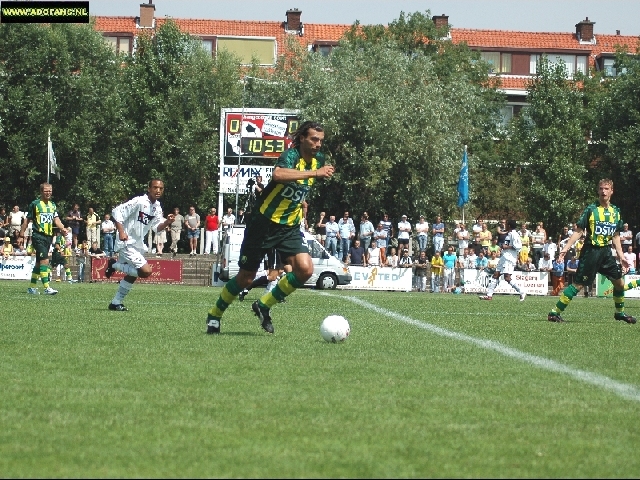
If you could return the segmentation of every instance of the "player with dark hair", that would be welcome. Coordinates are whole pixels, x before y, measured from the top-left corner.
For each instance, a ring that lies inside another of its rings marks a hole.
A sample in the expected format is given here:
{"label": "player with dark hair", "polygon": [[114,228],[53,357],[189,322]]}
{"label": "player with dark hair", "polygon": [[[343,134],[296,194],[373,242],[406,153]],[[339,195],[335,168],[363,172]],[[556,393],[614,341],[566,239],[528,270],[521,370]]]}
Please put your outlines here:
{"label": "player with dark hair", "polygon": [[148,249],[144,241],[149,231],[162,231],[171,225],[175,219],[175,214],[168,214],[166,220],[163,216],[163,212],[158,199],[162,197],[164,190],[164,182],[159,179],[153,179],[149,181],[147,193],[136,197],[115,207],[112,212],[112,219],[118,233],[115,244],[115,248],[118,254],[118,259],[110,258],[105,271],[105,277],[110,278],[116,270],[125,273],[124,279],[120,281],[118,289],[108,308],[114,311],[128,311],[122,302],[131,289],[137,278],[148,278],[153,271],[144,256]]}
{"label": "player with dark hair", "polygon": [[324,138],[324,130],[318,122],[303,122],[294,135],[294,146],[281,154],[275,166],[271,179],[256,203],[246,228],[240,253],[239,273],[227,282],[215,304],[207,314],[207,333],[216,334],[220,332],[220,321],[225,311],[240,293],[251,284],[266,253],[273,248],[278,248],[284,262],[292,266],[292,271],[283,276],[274,288],[252,304],[252,310],[259,318],[263,329],[269,333],[274,332],[270,314],[271,307],[304,285],[313,273],[313,263],[307,247],[300,235],[300,224],[304,216],[303,205],[310,189],[319,178],[330,178],[334,172],[334,166],[325,164],[325,157],[320,151]]}
{"label": "player with dark hair", "polygon": [[[630,285],[625,286],[622,268],[628,269],[628,264],[623,254],[619,233],[623,226],[623,222],[618,208],[610,203],[614,190],[612,179],[601,179],[598,185],[598,201],[586,207],[576,225],[577,226],[559,253],[558,262],[563,262],[565,256],[576,242],[580,239],[584,230],[585,236],[584,244],[580,252],[580,260],[575,276],[574,283],[564,288],[555,307],[548,313],[548,320],[552,322],[564,322],[561,314],[573,299],[585,285],[592,285],[597,273],[606,276],[613,284],[613,297],[615,308],[614,319],[631,324],[636,324],[636,317],[625,314],[624,309],[624,292]],[[617,253],[618,261],[612,254],[611,245]]]}
{"label": "player with dark hair", "polygon": [[53,229],[54,225],[59,228],[63,235],[67,235],[67,230],[60,220],[56,204],[51,200],[52,194],[52,185],[48,183],[41,183],[40,188],[40,199],[34,200],[29,206],[19,234],[19,244],[23,244],[26,230],[30,221],[33,225],[32,245],[36,253],[36,262],[32,272],[31,285],[28,289],[29,294],[39,294],[37,287],[37,280],[40,279],[45,289],[44,293],[48,295],[54,295],[59,292],[49,286],[51,270],[49,256],[49,252],[53,239]]}
{"label": "player with dark hair", "polygon": [[504,242],[501,246],[501,255],[497,266],[491,278],[486,295],[478,297],[483,300],[492,300],[493,293],[499,282],[500,276],[503,276],[505,281],[520,295],[520,301],[524,301],[526,296],[525,292],[521,291],[519,287],[511,282],[511,276],[514,271],[517,261],[519,253],[522,247],[521,237],[516,229],[517,225],[515,220],[510,219],[507,223],[509,232],[506,236]]}

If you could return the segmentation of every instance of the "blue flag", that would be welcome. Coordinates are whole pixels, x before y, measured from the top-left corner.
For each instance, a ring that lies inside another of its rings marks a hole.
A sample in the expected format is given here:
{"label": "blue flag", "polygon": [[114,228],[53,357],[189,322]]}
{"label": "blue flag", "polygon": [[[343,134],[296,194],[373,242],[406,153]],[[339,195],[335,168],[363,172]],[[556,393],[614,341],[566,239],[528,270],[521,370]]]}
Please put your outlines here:
{"label": "blue flag", "polygon": [[458,200],[458,207],[462,207],[468,202],[469,198],[469,184],[468,163],[467,152],[465,148],[462,160],[462,165],[460,171],[458,186],[457,190],[459,195]]}

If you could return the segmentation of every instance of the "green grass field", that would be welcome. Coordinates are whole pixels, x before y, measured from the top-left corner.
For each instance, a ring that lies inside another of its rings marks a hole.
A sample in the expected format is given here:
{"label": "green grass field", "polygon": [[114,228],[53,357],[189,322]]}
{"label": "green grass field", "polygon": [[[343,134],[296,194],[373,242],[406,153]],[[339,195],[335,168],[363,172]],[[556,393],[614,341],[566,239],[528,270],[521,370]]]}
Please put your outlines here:
{"label": "green grass field", "polygon": [[[473,295],[301,290],[273,309],[275,336],[263,333],[249,306],[262,292],[256,291],[228,308],[219,337],[204,334],[206,314],[220,288],[136,285],[127,299],[128,312],[110,312],[106,308],[116,289],[116,284],[53,284],[61,291],[56,297],[26,295],[27,281],[2,281],[2,321],[0,325],[0,477],[533,477],[640,477],[640,369],[640,326],[613,321],[613,300],[576,298],[566,312],[566,325],[546,322],[546,315],[555,298],[530,297],[522,304],[514,297],[496,296],[492,302],[481,302]],[[318,327],[325,316],[336,313],[345,316],[351,324],[351,337],[341,345],[322,341]],[[627,312],[640,316],[640,300],[627,300]]]}

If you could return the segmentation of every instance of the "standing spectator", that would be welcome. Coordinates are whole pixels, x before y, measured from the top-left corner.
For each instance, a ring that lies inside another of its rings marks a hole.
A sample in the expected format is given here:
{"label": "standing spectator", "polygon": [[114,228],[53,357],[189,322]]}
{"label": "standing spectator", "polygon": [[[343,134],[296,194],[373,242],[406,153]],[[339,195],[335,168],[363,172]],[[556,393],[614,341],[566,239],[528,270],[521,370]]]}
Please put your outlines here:
{"label": "standing spectator", "polygon": [[180,241],[181,233],[184,228],[184,217],[180,213],[179,207],[174,207],[174,220],[171,224],[170,228],[171,238],[171,244],[170,249],[174,257],[178,251],[178,242]]}
{"label": "standing spectator", "polygon": [[[190,206],[188,214],[184,218],[184,224],[187,232],[187,236],[190,246],[190,256],[195,256],[197,253],[197,247],[198,239],[200,236],[200,216],[196,212],[194,206]],[[228,212],[233,218],[230,225],[233,225],[235,218],[231,213],[231,208],[229,208]],[[223,227],[224,225],[224,218],[223,220]]]}
{"label": "standing spectator", "polygon": [[471,233],[472,237],[472,247],[476,255],[478,255],[481,249],[480,239],[479,236],[482,229],[482,224],[484,223],[482,219],[477,219],[475,224],[473,225]]}
{"label": "standing spectator", "polygon": [[557,245],[553,240],[552,236],[548,236],[545,244],[543,248],[543,252],[549,254],[550,259],[555,258],[555,257],[557,250]]}
{"label": "standing spectator", "polygon": [[351,241],[355,236],[355,227],[353,221],[349,216],[349,212],[345,210],[343,217],[338,222],[338,238],[340,242],[340,249],[341,253],[342,261],[345,262],[349,251]]}
{"label": "standing spectator", "polygon": [[456,235],[458,243],[458,254],[463,255],[466,249],[468,255],[469,239],[469,232],[465,227],[464,223],[460,223],[460,227]]}
{"label": "standing spectator", "polygon": [[440,293],[440,286],[442,282],[442,276],[444,267],[444,263],[440,250],[435,250],[433,256],[431,260],[431,293]]}
{"label": "standing spectator", "polygon": [[579,265],[579,260],[575,256],[571,256],[567,263],[565,268],[567,284],[573,284],[575,280],[575,276],[577,272],[577,269]]}
{"label": "standing spectator", "polygon": [[533,259],[533,263],[537,265],[544,252],[544,248],[546,237],[545,233],[540,222],[537,224],[536,229],[531,235],[531,239],[532,243],[531,247],[531,255]]}
{"label": "standing spectator", "polygon": [[243,209],[241,207],[238,211],[237,224],[242,225],[240,224],[245,224],[245,214]]}
{"label": "standing spectator", "polygon": [[391,247],[390,252],[386,259],[385,265],[389,267],[394,268],[398,267],[399,262],[399,258],[397,254],[397,251],[395,247]]}
{"label": "standing spectator", "polygon": [[[391,246],[390,243],[391,239],[393,238],[395,233],[392,222],[391,222],[387,213],[383,213],[383,219],[379,222],[383,224],[383,228],[387,233],[385,241],[384,254],[385,258]],[[378,246],[382,249],[383,247],[379,244]]]}
{"label": "standing spectator", "polygon": [[111,215],[107,213],[104,215],[104,219],[101,224],[101,228],[103,236],[103,242],[104,244],[103,249],[105,253],[108,257],[112,257],[114,253],[115,249],[115,231],[116,233],[115,225],[111,219]]}
{"label": "standing spectator", "polygon": [[94,211],[93,207],[89,207],[87,213],[85,220],[86,228],[86,235],[88,243],[92,244],[96,241],[100,246],[100,217]]}
{"label": "standing spectator", "polygon": [[249,195],[246,202],[245,207],[245,218],[248,220],[251,215],[253,214],[253,210],[256,202],[264,190],[264,186],[262,176],[259,175],[255,177],[255,180],[251,179],[247,182],[247,187],[249,187]]}
{"label": "standing spectator", "polygon": [[410,236],[412,229],[410,222],[409,223],[407,219],[407,215],[402,215],[401,220],[398,224],[398,247],[401,251],[409,248]]}
{"label": "standing spectator", "polygon": [[207,255],[211,253],[218,255],[218,239],[219,219],[216,208],[211,207],[209,213],[205,218],[205,239],[204,254]]}
{"label": "standing spectator", "polygon": [[437,216],[435,222],[432,226],[433,241],[434,247],[434,252],[442,252],[444,245],[444,238],[445,226],[440,216]]}
{"label": "standing spectator", "polygon": [[0,238],[4,238],[8,236],[9,236],[8,227],[7,229],[8,221],[8,217],[6,213],[6,208],[4,207],[0,207]]}
{"label": "standing spectator", "polygon": [[442,257],[444,265],[444,277],[443,292],[451,292],[455,287],[455,268],[457,257],[452,246],[449,246],[446,253]]}
{"label": "standing spectator", "polygon": [[26,218],[26,214],[20,210],[19,206],[15,205],[12,210],[8,215],[8,228],[12,243],[18,243],[18,236],[21,230],[21,227],[25,218]]}
{"label": "standing spectator", "polygon": [[53,241],[53,229],[54,225],[60,229],[65,235],[67,231],[63,224],[60,220],[55,203],[51,201],[52,193],[52,186],[47,183],[40,184],[40,198],[32,202],[29,206],[19,234],[19,243],[24,242],[24,233],[30,220],[33,224],[33,233],[32,240],[36,255],[36,262],[33,269],[30,285],[28,289],[28,294],[39,294],[37,287],[37,280],[40,279],[45,289],[44,293],[48,295],[54,295],[59,292],[49,286],[51,270],[50,269],[49,250]]}
{"label": "standing spectator", "polygon": [[380,221],[375,232],[373,237],[381,251],[381,258],[382,264],[386,264],[386,249],[388,245],[388,231],[384,227],[384,222]]}
{"label": "standing spectator", "polygon": [[165,230],[174,220],[174,214],[168,214],[165,220],[159,200],[162,196],[164,191],[164,182],[159,179],[152,179],[148,184],[148,189],[146,195],[141,195],[115,207],[112,212],[118,234],[116,245],[118,256],[117,262],[113,257],[108,260],[105,276],[109,279],[116,270],[125,274],[124,279],[120,281],[118,289],[108,308],[113,311],[128,311],[122,302],[133,286],[137,278],[148,278],[152,273],[152,269],[145,259],[144,254],[147,250],[144,240],[149,231]]}
{"label": "standing spectator", "polygon": [[559,233],[557,244],[558,248],[561,249],[565,246],[567,242],[571,235],[571,233],[569,233],[569,227],[565,226],[560,234]]}
{"label": "standing spectator", "polygon": [[522,246],[521,247],[518,258],[521,264],[526,263],[526,260],[529,255],[530,250],[531,238],[531,232],[527,228],[526,222],[522,222],[520,231],[519,232],[521,239]]}
{"label": "standing spectator", "polygon": [[75,251],[78,247],[78,236],[80,232],[80,227],[83,220],[79,207],[77,203],[73,205],[73,209],[68,212],[66,219],[71,230],[72,236],[72,247]]}
{"label": "standing spectator", "polygon": [[497,258],[499,259],[499,256],[501,252],[501,248],[498,244],[498,239],[494,236],[491,241],[491,244],[488,249],[488,254],[490,257],[491,253],[495,253]]}
{"label": "standing spectator", "polygon": [[480,245],[486,256],[488,255],[489,247],[491,245],[492,235],[488,228],[487,223],[482,223],[481,230],[478,236],[480,243]]}
{"label": "standing spectator", "polygon": [[164,244],[166,243],[167,239],[167,232],[171,230],[169,225],[166,229],[159,229],[156,233],[155,241],[156,245],[156,257],[161,257],[163,253]]}
{"label": "standing spectator", "polygon": [[623,252],[628,252],[628,247],[633,245],[633,234],[629,227],[628,223],[624,223],[623,228],[620,232],[620,239]]}
{"label": "standing spectator", "polygon": [[[325,220],[326,216],[326,212],[320,212],[319,220],[316,224],[316,239],[321,245],[326,247],[325,242],[326,244],[326,222]],[[368,245],[365,250],[365,252],[368,248]]]}
{"label": "standing spectator", "polygon": [[520,301],[524,301],[526,297],[526,293],[520,289],[517,285],[511,282],[514,269],[519,257],[519,251],[522,247],[521,242],[521,237],[516,230],[517,225],[515,220],[509,220],[507,224],[509,231],[502,247],[501,256],[496,269],[491,278],[486,295],[478,297],[482,300],[491,300],[496,287],[498,286],[501,276],[503,276],[505,282],[509,284],[520,296]]}
{"label": "standing spectator", "polygon": [[552,263],[551,277],[552,287],[552,296],[558,296],[560,292],[564,287],[564,262],[559,259],[554,259]]}
{"label": "standing spectator", "polygon": [[425,220],[425,216],[420,214],[420,219],[415,228],[416,228],[418,248],[419,252],[424,251],[426,252],[428,245],[428,240],[429,224]]}
{"label": "standing spectator", "polygon": [[226,231],[236,223],[236,218],[233,212],[232,208],[228,208],[226,213],[222,218],[222,227],[223,231]]}
{"label": "standing spectator", "polygon": [[429,264],[427,256],[425,250],[421,250],[418,257],[415,262],[415,281],[416,287],[419,292],[425,292],[427,287],[427,271]]}
{"label": "standing spectator", "polygon": [[335,222],[335,216],[331,215],[328,222],[326,224],[326,248],[332,256],[337,256],[337,243],[339,227],[337,222]]}
{"label": "standing spectator", "polygon": [[627,244],[626,248],[623,249],[626,250],[623,255],[629,265],[627,273],[630,274],[635,274],[636,272],[636,256],[634,252],[633,253],[633,249],[632,245]]}
{"label": "standing spectator", "polygon": [[497,241],[498,245],[503,245],[508,233],[509,233],[507,229],[507,223],[506,219],[502,219],[499,223],[496,229]]}
{"label": "standing spectator", "polygon": [[635,236],[636,253],[640,254],[640,231],[637,232]]}
{"label": "standing spectator", "polygon": [[361,245],[359,239],[355,239],[354,244],[350,247],[346,263],[350,265],[366,266],[366,256],[364,248]]}
{"label": "standing spectator", "polygon": [[382,266],[383,264],[381,257],[381,249],[377,245],[376,240],[372,240],[369,248],[367,252],[366,263],[367,261],[367,266],[371,266],[373,267],[378,266]]}
{"label": "standing spectator", "polygon": [[364,212],[361,217],[361,221],[359,227],[359,238],[365,251],[367,251],[373,236],[375,229],[372,223],[370,222],[369,217],[367,212]]}

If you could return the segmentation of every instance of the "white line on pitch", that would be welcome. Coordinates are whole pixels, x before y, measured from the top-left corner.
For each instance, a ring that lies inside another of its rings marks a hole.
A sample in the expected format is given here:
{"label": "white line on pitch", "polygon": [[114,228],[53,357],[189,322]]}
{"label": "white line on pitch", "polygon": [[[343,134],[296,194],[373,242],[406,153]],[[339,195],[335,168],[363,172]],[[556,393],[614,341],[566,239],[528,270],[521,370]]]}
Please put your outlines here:
{"label": "white line on pitch", "polygon": [[[529,354],[507,346],[495,341],[478,338],[449,330],[396,313],[369,303],[354,297],[340,296],[341,299],[345,299],[378,313],[431,332],[437,335],[450,338],[472,344],[530,364],[542,369],[567,375],[575,379],[612,392],[627,399],[640,402],[640,389],[636,386],[619,382],[603,375],[574,368],[546,358]],[[325,295],[334,296],[327,293],[321,293]]]}

